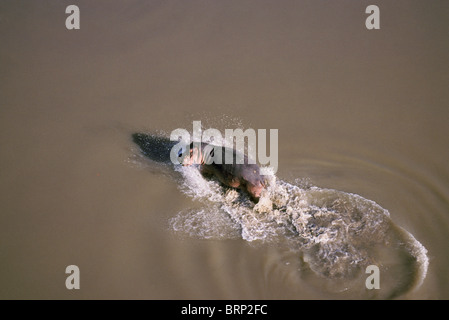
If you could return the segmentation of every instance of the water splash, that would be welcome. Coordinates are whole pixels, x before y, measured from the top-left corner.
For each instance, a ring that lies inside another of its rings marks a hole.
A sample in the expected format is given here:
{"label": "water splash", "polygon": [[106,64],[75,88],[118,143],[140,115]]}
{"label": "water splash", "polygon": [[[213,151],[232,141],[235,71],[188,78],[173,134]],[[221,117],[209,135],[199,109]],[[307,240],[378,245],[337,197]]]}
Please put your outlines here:
{"label": "water splash", "polygon": [[428,264],[427,251],[412,235],[396,225],[391,221],[389,212],[374,202],[355,194],[310,186],[310,183],[291,184],[271,176],[266,192],[262,196],[258,204],[254,204],[243,192],[223,187],[213,180],[206,180],[195,167],[176,167],[176,171],[180,172],[183,177],[180,187],[181,191],[193,199],[201,202],[201,210],[190,209],[180,212],[169,221],[172,229],[182,234],[203,239],[232,239],[241,238],[252,243],[279,243],[296,252],[316,277],[332,284],[333,291],[360,291],[366,293],[364,285],[365,267],[375,263],[381,270],[385,289],[381,293],[371,294],[370,297],[396,297],[420,286],[426,275]]}

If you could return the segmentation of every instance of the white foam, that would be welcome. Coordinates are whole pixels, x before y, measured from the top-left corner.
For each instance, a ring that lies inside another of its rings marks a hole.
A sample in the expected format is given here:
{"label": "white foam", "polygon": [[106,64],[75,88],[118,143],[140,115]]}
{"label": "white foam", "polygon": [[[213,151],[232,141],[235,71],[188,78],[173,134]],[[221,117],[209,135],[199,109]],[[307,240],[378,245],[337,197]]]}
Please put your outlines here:
{"label": "white foam", "polygon": [[[374,247],[385,244],[395,239],[389,212],[374,202],[357,195],[330,189],[324,189],[308,186],[304,188],[282,181],[277,181],[274,175],[269,178],[267,189],[256,206],[245,193],[220,186],[216,181],[205,179],[195,167],[180,167],[176,169],[184,178],[180,186],[181,191],[192,198],[201,202],[202,206],[200,210],[191,210],[183,211],[170,220],[170,224],[173,230],[195,237],[206,239],[234,239],[239,236],[248,242],[259,241],[266,242],[285,241],[290,242],[293,249],[301,252],[313,271],[322,276],[330,278],[350,278],[368,264],[373,263]],[[427,250],[410,234],[406,232],[407,236],[407,251],[416,258],[418,269],[416,288],[424,281],[428,266]]]}
{"label": "white foam", "polygon": [[429,259],[427,253],[427,249],[410,233],[404,229],[400,228],[404,233],[405,237],[408,238],[406,242],[406,247],[410,254],[417,259],[417,263],[418,269],[416,273],[416,280],[412,290],[418,289],[422,284],[427,274],[429,263]]}

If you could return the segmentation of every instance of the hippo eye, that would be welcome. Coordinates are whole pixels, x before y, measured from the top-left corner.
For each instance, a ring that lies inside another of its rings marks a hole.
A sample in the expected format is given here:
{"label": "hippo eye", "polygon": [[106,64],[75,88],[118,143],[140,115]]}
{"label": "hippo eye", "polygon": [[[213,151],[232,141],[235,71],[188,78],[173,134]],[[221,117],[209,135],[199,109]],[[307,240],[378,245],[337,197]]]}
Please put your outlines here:
{"label": "hippo eye", "polygon": [[183,153],[183,151],[181,148],[178,152],[178,157],[181,157]]}

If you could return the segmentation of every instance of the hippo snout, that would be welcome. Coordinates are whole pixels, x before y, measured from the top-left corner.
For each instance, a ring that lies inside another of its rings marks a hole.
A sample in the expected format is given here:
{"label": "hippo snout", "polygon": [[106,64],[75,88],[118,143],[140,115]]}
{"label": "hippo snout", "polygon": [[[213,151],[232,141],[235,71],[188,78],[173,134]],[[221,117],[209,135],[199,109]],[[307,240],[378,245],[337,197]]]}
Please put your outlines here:
{"label": "hippo snout", "polygon": [[257,200],[260,198],[261,194],[264,189],[264,187],[261,182],[259,182],[255,184],[248,183],[247,186],[247,190],[248,192],[252,197],[253,198]]}

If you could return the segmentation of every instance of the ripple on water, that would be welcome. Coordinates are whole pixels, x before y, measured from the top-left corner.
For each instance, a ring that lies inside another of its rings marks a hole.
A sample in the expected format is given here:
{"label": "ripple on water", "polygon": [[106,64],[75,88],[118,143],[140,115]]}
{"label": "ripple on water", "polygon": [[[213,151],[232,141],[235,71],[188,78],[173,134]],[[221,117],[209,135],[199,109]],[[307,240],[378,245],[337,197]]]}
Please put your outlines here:
{"label": "ripple on water", "polygon": [[[170,227],[180,234],[203,239],[231,239],[242,238],[249,242],[281,244],[298,257],[298,261],[306,265],[307,272],[302,266],[298,276],[304,280],[321,287],[330,292],[343,292],[352,296],[372,298],[389,298],[408,292],[421,284],[426,275],[428,264],[426,250],[411,234],[394,224],[390,218],[389,212],[374,202],[358,195],[335,190],[290,184],[272,177],[266,192],[256,206],[246,195],[237,191],[224,188],[214,181],[204,179],[196,168],[176,168],[184,178],[180,185],[181,191],[201,203],[201,209],[189,209],[182,211],[170,220]],[[365,280],[368,275],[364,272],[369,265],[375,265],[379,267],[382,278],[382,290],[366,290]]]}

